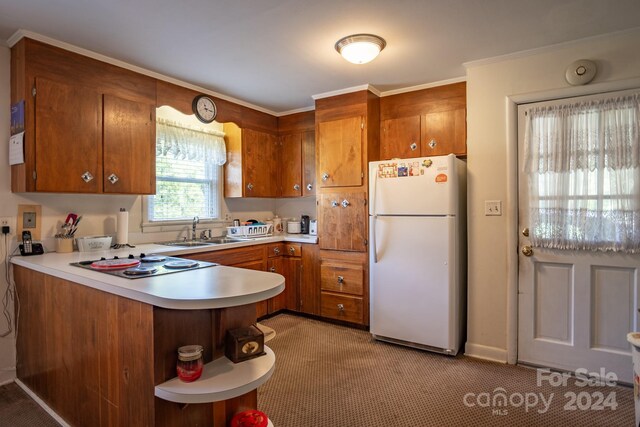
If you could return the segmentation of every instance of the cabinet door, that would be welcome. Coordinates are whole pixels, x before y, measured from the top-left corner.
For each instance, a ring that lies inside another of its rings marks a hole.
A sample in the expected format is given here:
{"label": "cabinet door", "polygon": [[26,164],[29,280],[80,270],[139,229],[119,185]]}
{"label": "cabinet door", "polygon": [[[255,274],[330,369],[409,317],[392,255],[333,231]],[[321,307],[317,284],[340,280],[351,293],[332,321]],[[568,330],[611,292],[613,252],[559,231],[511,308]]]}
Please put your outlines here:
{"label": "cabinet door", "polygon": [[287,286],[286,301],[286,308],[290,310],[298,311],[298,295],[301,277],[301,267],[302,265],[301,258],[293,257],[284,257],[283,260]]}
{"label": "cabinet door", "polygon": [[283,266],[283,257],[276,257],[268,259],[268,266],[267,271],[280,274],[285,276],[285,289],[283,292],[269,300],[271,304],[269,311],[271,313],[288,308],[287,307],[287,303],[288,295],[291,291],[292,284],[290,283],[289,279],[285,273]]}
{"label": "cabinet door", "polygon": [[328,193],[320,195],[319,214],[319,241],[321,249],[367,252],[366,221],[367,212],[365,204],[366,200],[366,192],[340,193]]}
{"label": "cabinet door", "polygon": [[155,194],[155,106],[119,98],[114,96],[104,95],[103,114],[103,147],[104,176],[103,187],[105,193],[142,194]]}
{"label": "cabinet door", "polygon": [[298,310],[303,313],[319,315],[319,310],[320,295],[319,286],[319,267],[320,263],[319,254],[319,249],[318,245],[306,244],[302,246],[301,269],[301,275],[298,296]]}
{"label": "cabinet door", "polygon": [[242,159],[243,163],[242,167],[244,188],[243,193],[245,197],[275,197],[277,194],[277,184],[275,164],[276,164],[276,137],[273,135],[248,129],[242,129],[242,135],[243,155]]}
{"label": "cabinet door", "polygon": [[421,136],[420,131],[420,116],[413,116],[381,121],[381,144],[380,148],[381,154],[381,160],[396,158],[405,158],[420,157],[420,140]]}
{"label": "cabinet door", "polygon": [[310,131],[302,134],[302,182],[303,186],[302,191],[302,196],[313,196],[316,194],[315,183],[316,176],[315,175],[315,132]]}
{"label": "cabinet door", "polygon": [[422,116],[422,133],[421,156],[427,156],[445,155],[451,153],[459,155],[466,154],[466,111],[464,107],[458,109],[439,112],[429,113]]}
{"label": "cabinet door", "polygon": [[76,85],[72,86],[40,78],[36,78],[35,112],[36,170],[36,191],[57,192],[97,193],[102,191],[102,132],[101,95],[93,90]]}
{"label": "cabinet door", "polygon": [[319,158],[318,185],[322,187],[361,186],[363,177],[362,146],[363,118],[358,116],[351,118],[319,123],[318,128],[318,152]]}
{"label": "cabinet door", "polygon": [[302,135],[298,132],[297,134],[285,135],[281,137],[279,170],[281,171],[281,191],[280,195],[283,197],[300,197],[302,194],[302,168],[301,164],[302,158]]}

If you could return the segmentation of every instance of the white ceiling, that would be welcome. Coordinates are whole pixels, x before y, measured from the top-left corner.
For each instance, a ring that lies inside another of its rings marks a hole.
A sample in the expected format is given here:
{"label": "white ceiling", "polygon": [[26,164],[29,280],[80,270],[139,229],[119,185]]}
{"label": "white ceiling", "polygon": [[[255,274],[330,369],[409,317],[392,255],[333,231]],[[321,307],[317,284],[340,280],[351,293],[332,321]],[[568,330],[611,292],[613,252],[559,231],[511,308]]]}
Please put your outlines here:
{"label": "white ceiling", "polygon": [[[7,40],[18,28],[30,31],[89,50],[250,103],[276,113],[314,106],[311,95],[367,84],[386,91],[462,77],[466,74],[462,63],[640,26],[640,0],[628,0],[314,0],[0,0],[0,40]],[[374,33],[386,39],[388,45],[378,58],[369,64],[356,65],[345,62],[334,49],[335,42],[343,36],[360,32]]]}

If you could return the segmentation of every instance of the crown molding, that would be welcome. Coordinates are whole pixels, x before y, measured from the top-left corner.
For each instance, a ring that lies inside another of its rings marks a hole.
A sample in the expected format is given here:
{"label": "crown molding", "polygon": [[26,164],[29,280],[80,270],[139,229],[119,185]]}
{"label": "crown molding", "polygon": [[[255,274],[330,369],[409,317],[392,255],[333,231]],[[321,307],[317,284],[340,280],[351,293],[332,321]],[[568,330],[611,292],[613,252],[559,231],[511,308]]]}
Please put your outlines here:
{"label": "crown molding", "polygon": [[315,100],[336,96],[365,90],[367,90],[371,92],[377,96],[381,96],[381,92],[373,86],[369,84],[362,85],[341,89],[314,95],[311,96]]}
{"label": "crown molding", "polygon": [[382,92],[380,96],[385,97],[415,91],[442,86],[455,83],[466,82],[466,76],[460,77],[438,81],[409,87],[391,90]]}

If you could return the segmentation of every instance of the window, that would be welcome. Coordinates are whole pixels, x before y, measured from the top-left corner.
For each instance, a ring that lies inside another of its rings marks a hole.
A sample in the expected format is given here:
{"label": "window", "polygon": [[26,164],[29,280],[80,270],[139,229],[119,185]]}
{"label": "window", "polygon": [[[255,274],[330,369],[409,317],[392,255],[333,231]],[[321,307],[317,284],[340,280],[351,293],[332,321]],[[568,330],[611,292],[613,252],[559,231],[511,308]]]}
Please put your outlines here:
{"label": "window", "polygon": [[561,249],[597,250],[636,253],[640,252],[640,93],[634,95],[568,104],[538,107],[527,110],[525,142],[525,170],[529,179],[529,214],[531,226],[531,241],[534,246]]}
{"label": "window", "polygon": [[219,219],[221,208],[221,190],[222,166],[226,160],[226,153],[223,135],[219,132],[193,128],[183,124],[158,117],[156,125],[156,194],[147,199],[148,222],[189,220],[195,216],[205,219]]}

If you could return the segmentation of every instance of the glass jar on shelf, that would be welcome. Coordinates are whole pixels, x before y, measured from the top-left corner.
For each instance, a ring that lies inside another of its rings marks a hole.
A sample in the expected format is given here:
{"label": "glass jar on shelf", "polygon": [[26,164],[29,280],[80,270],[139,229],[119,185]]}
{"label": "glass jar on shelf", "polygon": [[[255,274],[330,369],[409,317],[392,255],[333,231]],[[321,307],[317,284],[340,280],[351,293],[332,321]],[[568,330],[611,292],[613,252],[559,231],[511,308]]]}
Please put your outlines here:
{"label": "glass jar on shelf", "polygon": [[203,347],[199,345],[186,345],[178,348],[177,374],[179,379],[185,382],[192,382],[196,380],[201,376],[203,368]]}

